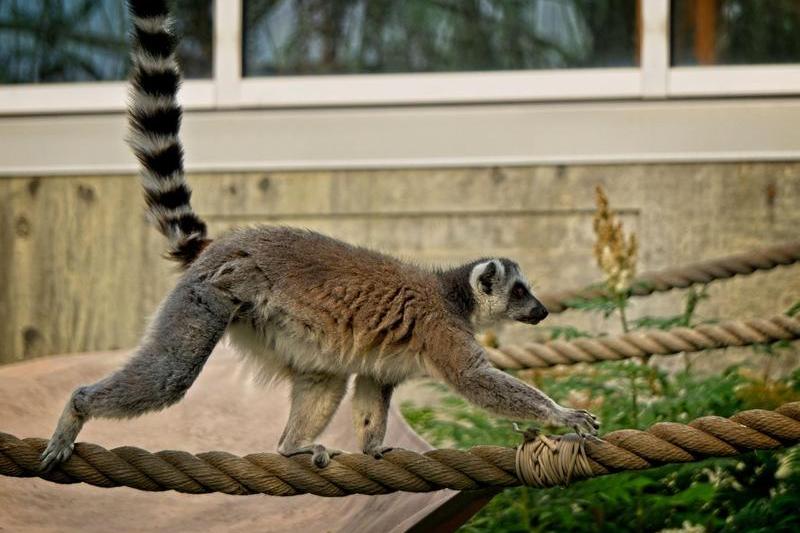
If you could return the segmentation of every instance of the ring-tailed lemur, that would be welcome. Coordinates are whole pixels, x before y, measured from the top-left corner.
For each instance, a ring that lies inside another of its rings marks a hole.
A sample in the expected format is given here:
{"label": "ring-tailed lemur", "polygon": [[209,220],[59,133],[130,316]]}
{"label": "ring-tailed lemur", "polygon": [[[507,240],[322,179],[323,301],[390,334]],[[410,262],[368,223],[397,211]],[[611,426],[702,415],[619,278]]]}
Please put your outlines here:
{"label": "ring-tailed lemur", "polygon": [[332,452],[315,443],[344,396],[349,376],[355,375],[353,410],[355,427],[363,453],[381,456],[388,408],[394,386],[408,377],[423,372],[442,379],[472,403],[510,418],[536,420],[594,434],[599,424],[589,412],[562,407],[538,390],[489,365],[473,330],[505,320],[536,324],[547,316],[547,309],[533,296],[517,264],[505,258],[484,258],[453,269],[431,271],[309,231],[284,227],[261,227],[233,230],[213,242],[206,237],[206,226],[192,209],[182,162],[182,148],[178,136],[181,110],[175,98],[180,78],[165,0],[129,0],[134,25],[133,74],[129,114],[130,144],[141,165],[141,176],[149,212],[161,232],[169,239],[169,255],[185,267],[185,272],[162,304],[136,353],[122,369],[98,382],[77,388],[69,399],[42,458],[45,469],[69,456],[82,425],[92,417],[126,418],[167,407],[182,398],[224,333],[271,378],[288,378],[292,383],[290,417],[279,443],[279,452],[286,455],[309,452],[318,466],[326,465]]}

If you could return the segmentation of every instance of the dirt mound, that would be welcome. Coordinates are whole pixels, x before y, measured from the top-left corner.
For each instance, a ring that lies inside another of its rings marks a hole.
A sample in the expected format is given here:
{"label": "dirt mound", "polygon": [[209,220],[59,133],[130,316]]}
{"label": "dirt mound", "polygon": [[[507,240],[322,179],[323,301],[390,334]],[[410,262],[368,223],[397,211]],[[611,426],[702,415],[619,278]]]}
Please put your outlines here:
{"label": "dirt mound", "polygon": [[[57,485],[42,480],[0,477],[0,531],[73,531],[91,532],[126,531],[271,531],[275,532],[326,531],[403,531],[453,497],[453,492],[324,498],[307,495],[292,497],[205,495],[187,495],[170,492],[148,493],[126,488],[104,489],[83,485]],[[110,448],[129,444],[151,450],[178,449],[194,453],[220,449],[236,454],[274,450],[288,414],[288,392],[285,385],[266,387],[254,383],[230,349],[219,347],[183,401],[162,412],[124,421],[92,420],[78,438]],[[71,391],[78,385],[92,382],[121,365],[129,352],[106,352],[45,358],[0,367],[0,430],[22,437],[48,437]],[[356,450],[350,417],[350,400],[346,400],[320,440],[329,446],[347,450]],[[390,418],[387,443],[419,451],[430,448],[394,412]]]}

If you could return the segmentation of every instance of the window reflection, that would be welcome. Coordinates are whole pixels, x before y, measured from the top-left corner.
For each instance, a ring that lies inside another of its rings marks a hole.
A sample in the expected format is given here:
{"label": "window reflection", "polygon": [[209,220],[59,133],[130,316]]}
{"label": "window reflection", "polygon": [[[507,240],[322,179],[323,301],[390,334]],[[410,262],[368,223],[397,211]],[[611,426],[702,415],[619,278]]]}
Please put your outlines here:
{"label": "window reflection", "polygon": [[800,62],[800,0],[673,0],[672,5],[672,65],[759,64]]}
{"label": "window reflection", "polygon": [[[125,78],[129,63],[129,46],[127,34],[130,28],[123,0],[0,0],[0,83],[25,83],[120,80]],[[210,78],[212,53],[212,1],[179,0],[175,3],[176,29],[182,36],[178,53],[187,78]]]}
{"label": "window reflection", "polygon": [[637,64],[637,9],[635,0],[410,0],[400,2],[393,0],[244,0],[244,67],[246,76],[317,74],[464,71],[630,66]]}

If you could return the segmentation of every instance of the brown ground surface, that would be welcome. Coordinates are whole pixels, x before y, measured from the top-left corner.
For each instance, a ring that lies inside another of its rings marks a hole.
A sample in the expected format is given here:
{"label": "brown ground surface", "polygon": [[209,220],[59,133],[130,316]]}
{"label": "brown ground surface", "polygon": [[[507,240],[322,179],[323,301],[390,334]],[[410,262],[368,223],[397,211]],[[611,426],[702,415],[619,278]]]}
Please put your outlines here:
{"label": "brown ground surface", "polygon": [[[104,489],[83,485],[57,485],[43,480],[0,477],[0,531],[43,532],[70,531],[93,532],[126,531],[268,531],[301,533],[323,531],[402,531],[453,497],[453,492],[324,498],[307,495],[292,497],[205,495],[187,495],[170,492],[148,493],[126,488]],[[289,410],[285,386],[264,387],[254,383],[229,349],[219,347],[183,401],[164,411],[128,421],[94,420],[87,424],[79,439],[111,448],[127,444],[151,450],[178,449],[196,453],[211,450],[223,450],[237,454],[274,450]],[[122,351],[51,357],[0,367],[0,430],[22,437],[48,437],[70,392],[79,384],[92,382],[119,366],[128,355]],[[351,427],[349,401],[345,402],[321,440],[330,446],[350,451],[356,448]],[[421,451],[429,446],[411,431],[396,412],[391,417],[386,443]]]}

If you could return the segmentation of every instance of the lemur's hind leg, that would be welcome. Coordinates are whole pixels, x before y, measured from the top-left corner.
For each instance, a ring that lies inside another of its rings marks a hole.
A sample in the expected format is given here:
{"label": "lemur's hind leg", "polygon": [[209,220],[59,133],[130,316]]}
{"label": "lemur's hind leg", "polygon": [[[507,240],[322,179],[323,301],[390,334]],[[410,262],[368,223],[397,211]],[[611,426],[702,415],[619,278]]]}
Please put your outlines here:
{"label": "lemur's hind leg", "polygon": [[381,458],[383,453],[392,449],[383,445],[387,424],[388,411],[392,394],[394,389],[394,385],[379,383],[370,376],[358,375],[355,381],[355,388],[353,398],[353,419],[356,433],[363,453],[371,455],[376,458]]}
{"label": "lemur's hind leg", "polygon": [[55,431],[42,455],[42,466],[46,469],[70,456],[75,440],[84,423],[92,417],[121,418],[135,417],[146,412],[161,409],[178,401],[195,380],[211,352],[223,334],[231,317],[236,309],[236,304],[222,291],[204,281],[184,279],[164,301],[140,347],[124,367],[98,382],[75,390],[64,409]]}
{"label": "lemur's hind leg", "polygon": [[347,386],[347,376],[322,374],[298,373],[292,376],[291,407],[288,422],[280,439],[278,450],[283,456],[290,456],[302,453],[311,453],[314,464],[321,468],[328,464],[332,456],[340,452],[328,449],[314,442],[327,426],[344,396]]}

